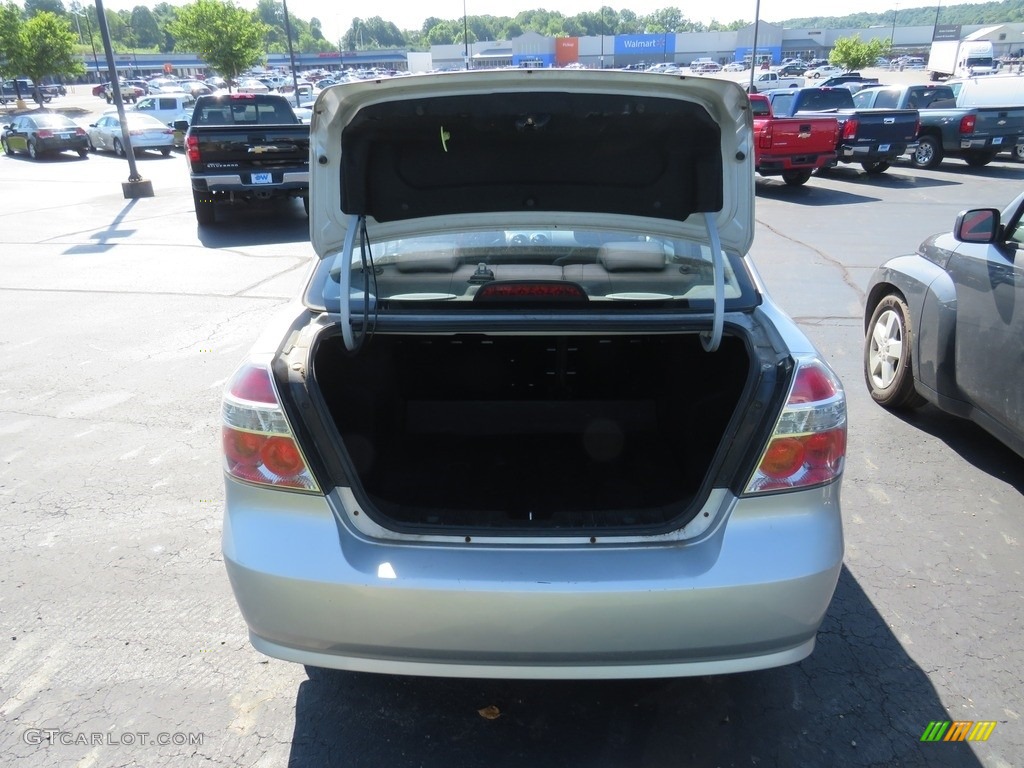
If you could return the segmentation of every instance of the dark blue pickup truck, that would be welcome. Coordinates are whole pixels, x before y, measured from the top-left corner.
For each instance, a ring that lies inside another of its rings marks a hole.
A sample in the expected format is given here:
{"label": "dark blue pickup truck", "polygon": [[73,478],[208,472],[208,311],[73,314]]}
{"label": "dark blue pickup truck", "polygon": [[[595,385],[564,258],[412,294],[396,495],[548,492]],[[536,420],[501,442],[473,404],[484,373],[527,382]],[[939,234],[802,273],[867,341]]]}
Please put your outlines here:
{"label": "dark blue pickup truck", "polygon": [[858,109],[854,107],[853,95],[847,88],[803,88],[768,91],[773,113],[777,116],[835,116],[839,124],[839,137],[837,145],[837,162],[861,164],[866,172],[872,174],[883,173],[896,158],[916,148],[919,123],[919,112],[914,109]]}
{"label": "dark blue pickup truck", "polygon": [[284,95],[233,93],[223,95],[205,95],[198,98],[188,126],[174,122],[175,129],[188,127],[183,141],[189,167],[197,221],[201,226],[215,223],[215,204],[301,198],[308,211],[309,165],[309,126],[300,122]]}
{"label": "dark blue pickup truck", "polygon": [[960,157],[971,167],[981,167],[992,161],[998,153],[1006,151],[1021,156],[1017,148],[1024,145],[1024,97],[1020,106],[956,107],[954,88],[945,84],[928,84],[878,87],[861,90],[852,97],[858,108],[914,108],[920,111],[920,124],[917,149],[911,154],[911,162],[918,168],[936,168],[946,156]]}

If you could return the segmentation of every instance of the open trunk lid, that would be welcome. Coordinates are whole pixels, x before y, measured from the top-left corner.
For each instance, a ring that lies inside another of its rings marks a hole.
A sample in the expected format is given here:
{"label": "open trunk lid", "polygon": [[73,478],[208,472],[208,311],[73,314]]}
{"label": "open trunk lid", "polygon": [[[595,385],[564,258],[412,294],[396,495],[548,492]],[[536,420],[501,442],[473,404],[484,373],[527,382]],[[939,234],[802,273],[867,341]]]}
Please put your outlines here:
{"label": "open trunk lid", "polygon": [[311,240],[321,259],[341,248],[353,223],[364,222],[370,240],[441,231],[450,226],[501,227],[543,214],[554,227],[563,222],[579,227],[591,224],[648,234],[703,237],[710,219],[725,249],[741,254],[748,252],[753,232],[753,162],[748,98],[738,84],[722,80],[610,71],[568,70],[498,70],[423,75],[343,84],[323,90],[316,102],[311,127]]}

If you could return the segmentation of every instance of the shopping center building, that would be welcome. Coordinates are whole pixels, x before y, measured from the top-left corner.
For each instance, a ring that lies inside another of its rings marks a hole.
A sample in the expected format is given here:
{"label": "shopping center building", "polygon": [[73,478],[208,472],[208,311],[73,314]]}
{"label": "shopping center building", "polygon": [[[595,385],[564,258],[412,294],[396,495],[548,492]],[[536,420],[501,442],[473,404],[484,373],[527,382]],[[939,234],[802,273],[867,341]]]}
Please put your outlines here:
{"label": "shopping center building", "polygon": [[[857,35],[863,43],[877,38],[891,44],[893,55],[927,55],[932,39],[939,33],[946,39],[960,39],[984,29],[984,38],[992,41],[997,59],[1024,59],[1024,22],[995,25],[941,25],[832,29],[815,28],[793,29],[763,22],[735,31],[577,37],[551,37],[529,32],[509,41],[484,41],[463,45],[436,45],[428,53],[394,49],[294,54],[297,70],[380,69],[411,71],[464,68],[583,66],[589,68],[617,68],[666,62],[686,66],[696,59],[711,59],[719,64],[752,59],[756,47],[757,59],[778,63],[785,58],[827,59],[837,40]],[[147,77],[163,73],[184,77],[206,74],[207,66],[194,54],[129,54],[115,54],[116,66],[123,76]],[[102,56],[84,56],[89,81],[107,80],[107,65]],[[266,67],[288,69],[290,65],[288,54],[268,54]]]}

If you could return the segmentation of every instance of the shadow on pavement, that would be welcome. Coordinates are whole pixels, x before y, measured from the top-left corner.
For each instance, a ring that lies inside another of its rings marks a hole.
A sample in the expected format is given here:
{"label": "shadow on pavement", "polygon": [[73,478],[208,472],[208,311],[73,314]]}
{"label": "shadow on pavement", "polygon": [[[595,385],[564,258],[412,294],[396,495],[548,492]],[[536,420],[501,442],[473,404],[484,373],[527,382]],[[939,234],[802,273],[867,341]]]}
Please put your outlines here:
{"label": "shadow on pavement", "polygon": [[892,414],[909,425],[941,440],[965,460],[978,469],[1004,482],[1024,495],[1024,459],[972,421],[949,414],[931,405],[927,405],[921,408],[909,411],[893,411]]}
{"label": "shadow on pavement", "polygon": [[299,199],[231,204],[216,204],[215,209],[216,222],[212,225],[198,227],[198,237],[203,246],[209,248],[224,248],[279,243],[310,242],[309,220]]}
{"label": "shadow on pavement", "polygon": [[[592,768],[711,766],[955,766],[965,768],[980,765],[969,743],[922,743],[919,739],[930,721],[950,719],[926,674],[906,653],[849,571],[844,568],[815,652],[801,664],[743,675],[639,681],[589,682],[486,681],[383,676],[316,670],[299,686],[289,767],[300,768],[336,765],[377,767],[540,768],[546,766]],[[497,707],[498,718],[486,719],[479,710]]]}
{"label": "shadow on pavement", "polygon": [[836,190],[815,184],[814,176],[805,185],[794,187],[788,186],[778,176],[765,179],[758,177],[755,186],[756,196],[769,198],[799,205],[806,205],[815,207],[826,206],[836,206],[878,202],[881,198]]}

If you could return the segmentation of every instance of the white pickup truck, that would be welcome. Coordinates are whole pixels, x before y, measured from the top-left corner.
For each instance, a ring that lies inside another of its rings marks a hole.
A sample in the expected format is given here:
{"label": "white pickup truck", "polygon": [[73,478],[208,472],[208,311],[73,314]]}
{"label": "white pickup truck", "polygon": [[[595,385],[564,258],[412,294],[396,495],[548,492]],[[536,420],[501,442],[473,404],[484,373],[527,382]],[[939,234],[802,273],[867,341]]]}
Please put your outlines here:
{"label": "white pickup truck", "polygon": [[[758,92],[780,88],[792,88],[803,87],[805,84],[805,78],[800,76],[780,76],[779,73],[772,71],[761,71],[754,74],[751,92]],[[739,81],[743,84],[750,85],[749,77]]]}

